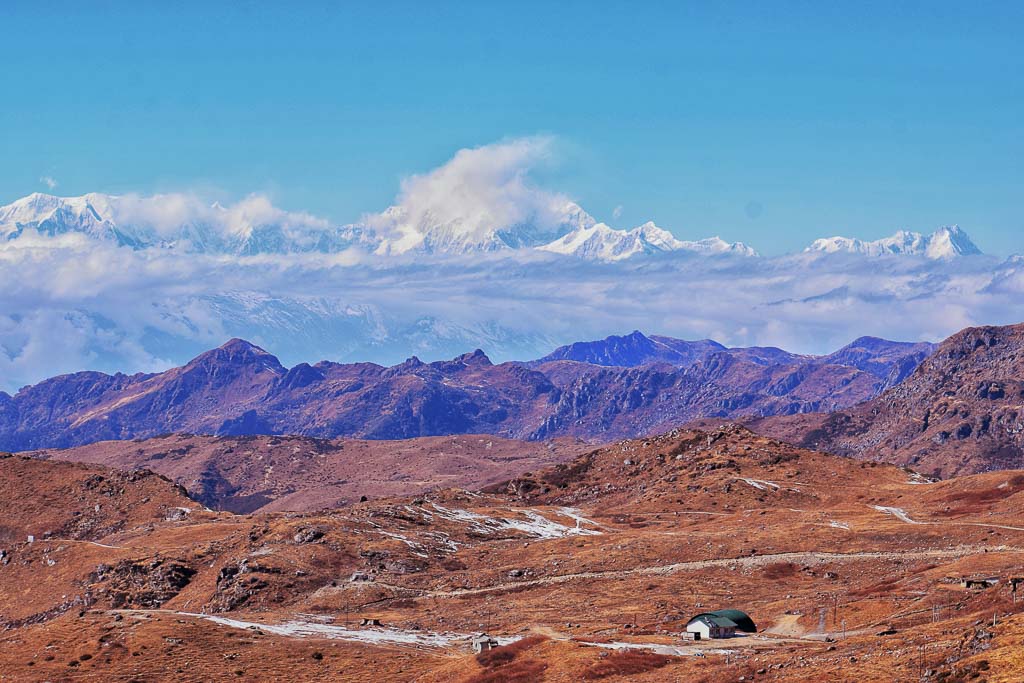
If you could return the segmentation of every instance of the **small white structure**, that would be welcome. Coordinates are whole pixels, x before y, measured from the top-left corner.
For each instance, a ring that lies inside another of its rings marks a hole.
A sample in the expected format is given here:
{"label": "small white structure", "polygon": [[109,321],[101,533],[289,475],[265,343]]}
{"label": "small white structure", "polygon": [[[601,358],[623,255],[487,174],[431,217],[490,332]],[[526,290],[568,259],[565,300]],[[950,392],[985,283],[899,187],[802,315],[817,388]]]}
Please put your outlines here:
{"label": "small white structure", "polygon": [[734,636],[738,625],[729,618],[707,614],[702,614],[692,619],[686,626],[687,633],[693,634],[693,640],[726,638]]}
{"label": "small white structure", "polygon": [[473,652],[477,654],[499,647],[498,641],[487,634],[483,633],[476,636],[472,639]]}

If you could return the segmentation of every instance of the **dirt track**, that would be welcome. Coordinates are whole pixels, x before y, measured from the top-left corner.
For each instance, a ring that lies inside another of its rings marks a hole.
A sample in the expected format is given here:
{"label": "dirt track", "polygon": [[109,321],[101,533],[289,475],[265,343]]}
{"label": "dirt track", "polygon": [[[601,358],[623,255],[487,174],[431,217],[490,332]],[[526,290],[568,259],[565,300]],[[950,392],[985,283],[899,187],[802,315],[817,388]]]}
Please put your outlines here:
{"label": "dirt track", "polygon": [[560,584],[577,580],[606,579],[615,579],[647,575],[668,575],[683,571],[699,570],[725,566],[736,566],[749,567],[778,562],[827,562],[869,559],[895,560],[904,559],[926,559],[960,557],[989,552],[1001,552],[1024,553],[1024,548],[1001,545],[997,546],[960,546],[956,548],[881,552],[866,551],[850,553],[808,552],[791,552],[685,562],[632,569],[573,573],[481,587],[441,591],[415,588],[377,581],[373,585],[407,592],[411,595],[430,597],[450,598],[520,589],[528,587]]}

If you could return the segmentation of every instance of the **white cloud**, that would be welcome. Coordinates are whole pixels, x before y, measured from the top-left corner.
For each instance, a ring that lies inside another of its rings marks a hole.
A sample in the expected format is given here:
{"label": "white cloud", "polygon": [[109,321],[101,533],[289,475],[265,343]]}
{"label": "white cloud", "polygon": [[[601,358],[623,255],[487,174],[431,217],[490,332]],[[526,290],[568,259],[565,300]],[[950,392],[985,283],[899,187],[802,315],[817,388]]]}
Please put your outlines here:
{"label": "white cloud", "polygon": [[[0,390],[10,390],[55,374],[83,369],[149,371],[180,363],[234,335],[249,338],[281,356],[286,364],[324,358],[394,363],[415,352],[429,361],[481,347],[498,359],[539,357],[558,344],[639,330],[687,338],[711,337],[729,345],[776,345],[802,353],[826,353],[865,333],[899,340],[939,339],[968,324],[1015,322],[1024,293],[1024,258],[1005,262],[982,256],[938,262],[915,256],[873,259],[804,254],[762,259],[705,258],[682,252],[614,263],[590,262],[531,250],[502,250],[502,228],[530,223],[544,240],[564,229],[566,219],[592,220],[564,195],[537,187],[529,172],[552,157],[551,140],[530,137],[459,152],[439,169],[404,180],[395,207],[365,220],[387,238],[385,251],[404,252],[444,245],[444,240],[497,250],[460,259],[388,258],[365,254],[326,221],[306,213],[284,211],[259,193],[222,206],[190,193],[83,197],[103,217],[148,239],[212,241],[209,250],[121,248],[92,229],[49,236],[27,229],[14,239],[0,239]],[[266,249],[253,255],[239,246],[257,238]],[[278,250],[276,240],[283,236],[299,248]],[[338,238],[321,252],[316,246],[326,239]],[[20,216],[4,224],[21,225]]]}
{"label": "white cloud", "polygon": [[619,219],[622,215],[624,207],[620,204],[615,207],[612,212],[612,219]]}
{"label": "white cloud", "polygon": [[435,246],[468,245],[490,249],[503,246],[494,233],[506,228],[528,225],[534,232],[528,237],[549,241],[561,234],[568,215],[580,209],[567,196],[539,188],[530,180],[529,173],[532,168],[551,159],[552,139],[533,136],[459,151],[453,158],[440,167],[422,175],[415,175],[404,180],[395,206],[382,213],[367,217],[365,221],[386,239],[381,253],[402,253],[419,248],[430,250]]}
{"label": "white cloud", "polygon": [[146,196],[131,194],[110,198],[109,203],[110,217],[119,225],[139,225],[153,228],[161,235],[170,237],[177,234],[182,226],[195,225],[211,227],[226,235],[244,237],[250,235],[254,227],[266,225],[278,225],[287,229],[304,230],[323,230],[329,227],[328,221],[304,212],[288,212],[275,207],[266,195],[252,194],[233,204],[208,203],[197,195],[188,193],[172,193]]}
{"label": "white cloud", "polygon": [[1024,292],[1024,261],[1001,264],[987,256],[942,263],[918,259],[832,259],[801,255],[772,259],[709,259],[687,255],[635,262],[593,263],[538,253],[450,261],[340,259],[324,254],[265,255],[251,258],[160,250],[134,251],[73,234],[52,238],[25,234],[20,248],[0,241],[0,289],[5,295],[0,317],[0,388],[7,390],[59,373],[83,369],[149,371],[178,363],[235,335],[249,338],[281,356],[285,364],[328,358],[396,363],[415,352],[426,359],[450,357],[479,345],[498,359],[538,357],[560,343],[638,330],[688,338],[712,337],[731,345],[777,345],[799,352],[827,352],[865,333],[897,339],[939,339],[968,324],[1012,322]]}
{"label": "white cloud", "polygon": [[46,186],[51,191],[55,189],[59,184],[57,180],[50,176],[44,175],[39,178],[39,182]]}

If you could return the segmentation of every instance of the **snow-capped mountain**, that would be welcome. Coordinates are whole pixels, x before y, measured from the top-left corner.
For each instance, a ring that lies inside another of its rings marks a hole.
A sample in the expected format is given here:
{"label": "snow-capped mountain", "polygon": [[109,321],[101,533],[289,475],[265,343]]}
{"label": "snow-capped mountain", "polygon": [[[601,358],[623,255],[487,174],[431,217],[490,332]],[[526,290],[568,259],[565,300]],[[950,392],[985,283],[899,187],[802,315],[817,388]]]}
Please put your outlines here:
{"label": "snow-capped mountain", "polygon": [[901,230],[889,237],[872,241],[864,241],[859,239],[837,236],[815,240],[804,252],[849,253],[870,256],[895,255],[915,255],[937,260],[954,258],[958,256],[982,254],[965,232],[958,225],[941,227],[930,235]]}
{"label": "snow-capped mountain", "polygon": [[49,237],[77,233],[135,249],[156,247],[172,248],[201,253],[249,255],[311,252],[334,253],[355,245],[365,245],[368,237],[363,226],[332,227],[326,221],[304,213],[291,213],[275,208],[264,197],[252,196],[226,207],[218,203],[203,204],[191,195],[171,194],[142,197],[134,195],[118,196],[92,193],[76,197],[60,197],[39,193],[35,193],[0,208],[0,239],[15,240],[30,230]]}
{"label": "snow-capped mountain", "polygon": [[26,228],[51,236],[73,232],[85,233],[95,237],[109,238],[114,236],[115,226],[107,216],[111,213],[107,196],[96,194],[88,194],[80,197],[62,198],[40,193],[34,193],[0,208],[0,235],[7,239],[13,239],[21,235]]}
{"label": "snow-capped mountain", "polygon": [[31,231],[50,237],[78,233],[133,249],[162,248],[196,253],[242,255],[305,253],[338,253],[353,246],[380,255],[414,254],[457,255],[533,248],[592,260],[615,261],[643,254],[682,251],[704,254],[756,255],[756,251],[741,243],[729,243],[715,237],[697,241],[681,241],[651,222],[630,230],[618,230],[598,222],[576,203],[553,194],[527,212],[463,212],[442,217],[443,211],[413,211],[400,204],[350,225],[336,226],[309,214],[287,212],[273,207],[265,198],[254,195],[232,205],[206,204],[191,195],[117,196],[93,193],[75,197],[59,197],[37,192],[0,208],[0,239],[14,240]]}
{"label": "snow-capped mountain", "polygon": [[485,211],[447,217],[431,210],[415,213],[402,206],[392,206],[380,214],[368,218],[360,225],[380,237],[375,253],[386,254],[420,253],[457,255],[478,252],[491,252],[513,249],[537,247],[565,234],[594,226],[596,221],[576,203],[553,197],[549,204],[509,221]]}
{"label": "snow-capped mountain", "polygon": [[179,249],[199,253],[249,255],[319,252],[336,253],[354,246],[383,255],[404,253],[461,254],[536,247],[571,231],[592,226],[596,221],[576,203],[558,200],[509,225],[484,215],[458,216],[443,221],[429,211],[413,216],[405,207],[395,206],[355,224],[332,226],[325,220],[303,213],[291,213],[275,208],[263,197],[253,196],[232,205],[203,204],[191,195],[117,196],[92,193],[72,198],[35,193],[0,208],[0,239],[14,240],[31,230],[51,237],[75,232],[135,249],[155,247]]}
{"label": "snow-capped mountain", "polygon": [[[273,206],[265,197],[253,195],[231,205],[207,204],[190,194],[167,194],[150,196],[91,194],[66,198],[36,192],[0,208],[0,239],[15,240],[31,232],[50,237],[77,234],[134,249],[158,248],[209,254],[247,256],[267,254],[338,253],[354,247],[378,255],[416,254],[453,255],[533,249],[595,261],[620,261],[643,255],[676,252],[709,255],[757,256],[757,252],[742,242],[727,242],[717,237],[693,241],[680,240],[651,221],[627,231],[599,223],[579,205],[559,195],[543,195],[528,202],[528,208],[500,210],[490,202],[457,209],[434,202],[423,209],[415,202],[396,205],[356,223],[338,226],[306,213],[284,211]],[[815,240],[804,252],[849,253],[871,256],[914,255],[939,260],[981,253],[961,227],[948,225],[929,235],[904,230],[874,242],[839,236]]]}
{"label": "snow-capped mountain", "polygon": [[591,226],[579,228],[548,244],[538,247],[540,250],[592,260],[617,261],[640,255],[679,251],[688,251],[703,254],[730,254],[746,256],[757,256],[756,251],[742,243],[728,243],[718,237],[714,237],[696,241],[677,240],[672,234],[650,221],[630,230],[615,229],[603,223],[597,223]]}

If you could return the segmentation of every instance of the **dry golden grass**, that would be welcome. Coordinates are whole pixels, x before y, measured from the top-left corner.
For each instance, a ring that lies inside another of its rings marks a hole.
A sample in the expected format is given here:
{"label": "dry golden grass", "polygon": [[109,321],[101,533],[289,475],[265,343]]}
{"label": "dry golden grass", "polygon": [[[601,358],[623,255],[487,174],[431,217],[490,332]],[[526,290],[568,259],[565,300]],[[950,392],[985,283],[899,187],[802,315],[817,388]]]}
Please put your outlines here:
{"label": "dry golden grass", "polygon": [[648,652],[632,650],[611,652],[598,663],[591,666],[583,674],[584,680],[594,680],[616,676],[629,676],[643,673],[664,667],[670,664],[674,658],[669,656]]}

